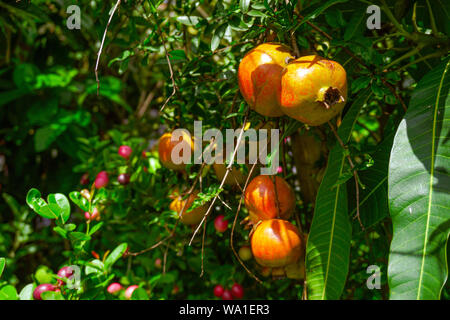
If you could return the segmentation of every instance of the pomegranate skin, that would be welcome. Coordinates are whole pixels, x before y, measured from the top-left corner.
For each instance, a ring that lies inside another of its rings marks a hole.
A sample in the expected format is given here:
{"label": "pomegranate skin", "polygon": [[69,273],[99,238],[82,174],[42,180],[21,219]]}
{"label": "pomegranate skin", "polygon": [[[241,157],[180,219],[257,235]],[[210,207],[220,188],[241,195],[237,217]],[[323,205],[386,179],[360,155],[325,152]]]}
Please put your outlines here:
{"label": "pomegranate skin", "polygon": [[347,99],[347,88],[346,71],[340,64],[334,61],[325,59],[316,55],[310,55],[301,57],[289,63],[283,71],[281,78],[281,84],[278,88],[278,100],[280,108],[284,113],[290,117],[312,126],[317,126],[325,123],[340,113],[344,107]]}
{"label": "pomegranate skin", "polygon": [[302,256],[303,252],[302,248],[303,244],[301,235],[296,227],[288,221],[279,219],[263,220],[256,228],[251,237],[251,246],[253,255],[258,264],[265,267],[276,268],[283,267],[295,263]]}
{"label": "pomegranate skin", "polygon": [[277,90],[280,85],[281,75],[282,70],[290,60],[294,59],[289,48],[281,44],[275,43],[264,43],[254,48],[246,54],[240,63],[238,71],[238,75],[239,87],[242,95],[251,108],[262,115],[272,117],[281,117],[283,114],[279,107],[277,97]]}
{"label": "pomegranate skin", "polygon": [[160,137],[158,147],[159,158],[162,165],[169,169],[179,171],[183,171],[186,165],[185,163],[175,164],[172,158],[172,151],[179,143],[183,144],[176,148],[180,148],[179,153],[175,152],[177,156],[183,156],[184,149],[190,148],[192,156],[194,148],[194,143],[190,136],[186,133],[183,133],[182,137],[177,141],[171,141],[172,137],[172,133],[166,133]]}
{"label": "pomegranate skin", "polygon": [[[261,175],[254,178],[249,184],[245,192],[244,201],[245,205],[249,212],[250,219],[254,224],[261,220],[273,219],[278,217],[278,205],[280,206],[280,218],[285,219],[289,219],[295,208],[295,196],[293,190],[283,178],[275,176],[276,193],[275,190],[272,176],[265,175]],[[277,195],[278,197],[278,204],[277,201]]]}
{"label": "pomegranate skin", "polygon": [[188,211],[190,207],[194,201],[197,197],[198,191],[194,191],[185,201],[181,195],[177,195],[175,199],[173,200],[169,206],[169,209],[179,213],[183,210],[184,204],[187,201],[186,207],[185,207],[183,212],[180,218],[182,223],[186,225],[197,225],[200,223],[209,207],[209,204],[207,203],[190,211]]}

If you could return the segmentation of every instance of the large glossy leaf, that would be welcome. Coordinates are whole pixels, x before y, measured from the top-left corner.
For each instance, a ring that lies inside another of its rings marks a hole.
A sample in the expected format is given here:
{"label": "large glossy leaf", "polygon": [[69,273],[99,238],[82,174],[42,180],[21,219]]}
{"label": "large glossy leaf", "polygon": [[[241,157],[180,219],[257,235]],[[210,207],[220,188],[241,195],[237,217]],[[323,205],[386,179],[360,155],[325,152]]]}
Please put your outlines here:
{"label": "large glossy leaf", "polygon": [[[345,183],[339,183],[341,177],[345,172],[347,167],[346,152],[337,142],[329,154],[327,167],[324,177],[318,191],[314,215],[308,239],[306,251],[306,266],[308,299],[338,299],[342,292],[348,272],[351,235],[351,227],[347,205],[347,195]],[[366,103],[372,93],[367,89],[362,91],[359,97],[353,104],[345,116],[338,133],[344,143],[348,142],[357,118],[362,108]]]}
{"label": "large glossy leaf", "polygon": [[424,76],[415,89],[407,112],[396,133],[390,158],[389,171],[389,201],[394,233],[389,256],[388,276],[391,299],[439,299],[442,288],[448,276],[448,267],[446,261],[446,248],[450,227],[450,178],[449,174],[450,162],[450,98],[449,94],[450,80],[450,59],[446,61]]}
{"label": "large glossy leaf", "polygon": [[5,267],[6,263],[6,259],[2,257],[0,257],[0,277],[1,277]]}

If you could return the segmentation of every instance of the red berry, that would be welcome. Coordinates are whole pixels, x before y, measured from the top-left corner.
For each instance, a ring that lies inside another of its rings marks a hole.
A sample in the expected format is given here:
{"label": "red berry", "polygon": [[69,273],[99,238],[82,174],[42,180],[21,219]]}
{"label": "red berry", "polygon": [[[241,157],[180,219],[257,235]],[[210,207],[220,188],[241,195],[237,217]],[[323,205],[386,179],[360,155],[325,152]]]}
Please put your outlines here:
{"label": "red berry", "polygon": [[227,230],[228,226],[228,222],[223,215],[218,215],[220,216],[217,216],[214,222],[215,229],[219,232],[224,232]]}
{"label": "red berry", "polygon": [[41,299],[41,295],[43,292],[50,291],[56,291],[57,289],[57,287],[55,285],[51,284],[42,284],[38,286],[37,286],[34,291],[33,294],[33,298],[36,300],[43,300]]}
{"label": "red berry", "polygon": [[65,282],[65,280],[70,279],[74,274],[74,270],[70,267],[69,266],[65,266],[58,271],[57,276],[63,279],[65,279],[64,280],[58,279],[58,283],[60,286],[64,284]]}
{"label": "red berry", "polygon": [[155,260],[154,264],[156,268],[161,268],[162,264],[162,260],[159,258],[155,259]]}
{"label": "red berry", "polygon": [[123,185],[127,185],[129,183],[130,179],[130,175],[125,173],[121,174],[120,174],[117,179],[120,184]]}
{"label": "red berry", "polygon": [[172,290],[172,294],[175,295],[179,292],[179,288],[178,285],[174,285],[173,289]]}
{"label": "red berry", "polygon": [[108,184],[109,180],[109,179],[108,175],[106,171],[102,171],[98,173],[95,180],[95,186],[98,190],[99,189],[106,186]]}
{"label": "red berry", "polygon": [[127,299],[131,299],[131,297],[135,289],[136,289],[140,286],[136,285],[132,285],[127,288],[125,292],[125,296]]}
{"label": "red berry", "polygon": [[230,290],[225,290],[222,295],[222,300],[233,300],[233,298],[232,294]]}
{"label": "red berry", "polygon": [[219,298],[222,297],[222,296],[224,292],[224,288],[220,285],[217,285],[215,286],[213,291],[215,296]]}
{"label": "red berry", "polygon": [[112,283],[108,286],[107,290],[110,294],[114,294],[123,289],[122,285],[120,283],[114,282],[116,283]]}
{"label": "red berry", "polygon": [[240,284],[236,283],[234,283],[231,289],[231,293],[234,298],[238,299],[242,299],[244,295],[244,289]]}
{"label": "red berry", "polygon": [[147,154],[146,156],[147,152],[145,151],[146,150],[142,151],[142,156],[143,158],[147,158]]}
{"label": "red berry", "polygon": [[83,185],[87,185],[89,182],[89,177],[88,173],[84,173],[81,178],[80,180],[80,184]]}
{"label": "red berry", "polygon": [[130,155],[131,155],[132,151],[131,147],[125,145],[121,145],[118,150],[118,154],[122,157],[126,159],[129,159]]}

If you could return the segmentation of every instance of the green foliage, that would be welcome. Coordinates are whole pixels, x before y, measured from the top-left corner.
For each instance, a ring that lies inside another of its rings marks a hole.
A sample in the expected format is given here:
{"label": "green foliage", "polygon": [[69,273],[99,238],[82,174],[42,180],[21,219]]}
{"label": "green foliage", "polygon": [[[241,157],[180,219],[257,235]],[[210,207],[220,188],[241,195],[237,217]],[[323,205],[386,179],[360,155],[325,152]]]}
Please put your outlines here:
{"label": "green foliage", "polygon": [[389,200],[394,231],[390,252],[388,273],[391,299],[439,299],[443,287],[448,276],[448,269],[446,255],[449,227],[448,213],[450,208],[448,189],[449,183],[448,169],[450,165],[450,149],[448,145],[449,126],[446,117],[450,109],[450,100],[448,92],[450,87],[449,59],[423,77],[415,89],[408,110],[399,126],[394,140],[389,167]]}
{"label": "green foliage", "polygon": [[[170,171],[160,163],[156,143],[162,134],[178,127],[193,131],[194,120],[203,120],[203,128],[240,129],[245,118],[250,129],[269,122],[280,129],[282,175],[295,190],[296,208],[292,222],[309,235],[306,250],[307,299],[450,299],[446,253],[448,237],[448,77],[447,73],[450,25],[448,1],[374,1],[382,10],[381,29],[366,29],[368,1],[312,0],[122,1],[111,18],[114,2],[78,0],[81,11],[81,30],[67,28],[66,1],[0,1],[0,193],[0,299],[31,300],[34,287],[45,282],[56,283],[56,271],[63,266],[74,265],[81,267],[79,288],[43,293],[43,299],[126,299],[122,290],[114,296],[107,291],[108,284],[139,285],[130,299],[211,299],[214,284],[230,287],[235,281],[243,284],[248,299],[302,299],[304,290],[303,280],[265,278],[254,259],[245,263],[251,272],[264,280],[260,285],[239,263],[230,248],[231,229],[219,234],[214,228],[213,218],[222,213],[232,225],[241,197],[240,187],[222,187],[211,166],[188,165],[185,173]],[[239,92],[237,72],[242,57],[258,44],[271,41],[286,44],[304,55],[313,53],[339,62],[347,70],[348,100],[342,115],[331,121],[345,145],[344,150],[327,124],[313,128],[287,117],[269,119],[251,111]],[[322,145],[311,180],[320,185],[316,200],[309,202],[298,187],[303,167],[297,165],[293,153],[298,148],[290,137],[308,132]],[[168,209],[175,191],[185,195],[195,182],[199,193],[189,211],[218,198],[205,226],[188,246],[193,230],[179,222],[177,213]],[[249,213],[243,204],[233,233],[235,249],[249,244],[249,232],[238,223]],[[381,268],[381,290],[371,290],[366,287],[367,267],[374,264]],[[110,183],[98,190],[92,185],[99,171],[107,171]],[[117,154],[120,145],[129,145],[133,151],[128,161]],[[121,186],[116,179],[122,173],[130,174],[130,184]],[[347,156],[352,160],[360,183],[356,184]],[[100,212],[97,219],[86,220],[85,214],[96,211]],[[356,216],[357,196],[363,231]],[[247,165],[234,165],[248,174]],[[100,56],[102,37],[108,25]],[[98,58],[98,84],[95,72]],[[266,158],[274,159],[275,151]]]}

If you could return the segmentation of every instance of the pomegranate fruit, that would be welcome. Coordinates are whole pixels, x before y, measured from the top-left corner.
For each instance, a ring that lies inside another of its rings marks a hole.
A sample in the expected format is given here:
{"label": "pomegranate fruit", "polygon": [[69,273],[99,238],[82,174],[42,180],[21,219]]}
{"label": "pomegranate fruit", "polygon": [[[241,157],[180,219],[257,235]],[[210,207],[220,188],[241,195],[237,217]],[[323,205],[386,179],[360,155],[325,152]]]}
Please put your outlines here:
{"label": "pomegranate fruit", "polygon": [[126,145],[121,145],[118,150],[118,154],[122,157],[128,160],[132,152],[132,148]]}
{"label": "pomegranate fruit", "polygon": [[294,59],[289,48],[281,44],[275,43],[265,43],[256,47],[247,53],[239,64],[238,75],[238,79],[240,91],[243,97],[252,109],[264,116],[277,117],[284,115],[279,106],[277,96],[281,80],[281,72],[287,65],[289,61]]}
{"label": "pomegranate fruit", "polygon": [[219,285],[216,285],[213,290],[214,295],[219,298],[222,297],[223,294],[225,290],[224,290],[223,286]]}
{"label": "pomegranate fruit", "polygon": [[175,164],[172,158],[172,156],[175,147],[174,157],[183,157],[184,149],[190,149],[192,155],[194,148],[194,143],[189,134],[183,132],[183,134],[178,141],[172,141],[172,133],[166,133],[160,137],[158,146],[159,158],[162,165],[169,169],[181,171],[184,170],[186,163]]}
{"label": "pomegranate fruit", "polygon": [[[288,219],[291,215],[295,208],[295,196],[293,191],[287,182],[283,178],[276,176],[275,179],[276,190],[275,190],[272,176],[264,175],[259,175],[252,180],[248,185],[245,191],[244,201],[245,205],[249,212],[249,217],[252,222],[256,223],[261,220],[273,219],[278,217],[282,219]],[[278,202],[276,199],[276,194],[278,197]]]}
{"label": "pomegranate fruit", "polygon": [[251,247],[253,255],[258,264],[267,267],[276,268],[283,267],[296,262],[302,256],[303,252],[302,248],[303,244],[302,238],[297,228],[288,221],[279,219],[263,220],[256,228],[251,237]]}
{"label": "pomegranate fruit", "polygon": [[186,201],[187,203],[182,214],[180,218],[182,223],[186,225],[196,225],[201,222],[202,219],[208,209],[209,205],[207,203],[201,206],[196,208],[189,211],[189,209],[194,201],[197,197],[198,191],[194,191],[187,199],[183,199],[181,195],[176,196],[169,206],[169,209],[174,211],[180,214],[182,211]]}
{"label": "pomegranate fruit", "polygon": [[326,59],[316,55],[310,55],[301,57],[289,63],[282,72],[281,81],[281,85],[277,87],[278,91],[278,100],[280,108],[285,114],[304,123],[312,126],[316,126],[325,123],[340,113],[345,105],[347,97],[347,88],[346,71],[340,64],[334,61]]}
{"label": "pomegranate fruit", "polygon": [[217,231],[222,233],[226,231],[228,227],[228,222],[223,215],[218,215],[214,221],[214,226],[216,230]]}
{"label": "pomegranate fruit", "polygon": [[41,295],[44,292],[51,291],[55,291],[59,290],[55,285],[46,283],[48,284],[42,284],[36,287],[33,292],[33,298],[36,300],[42,300]]}

